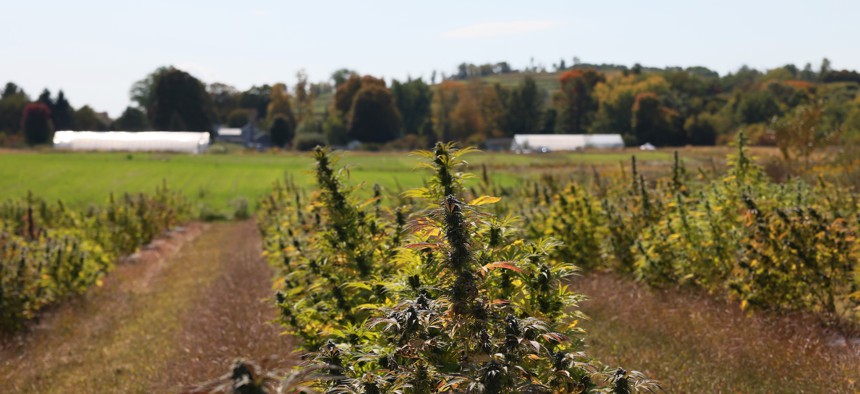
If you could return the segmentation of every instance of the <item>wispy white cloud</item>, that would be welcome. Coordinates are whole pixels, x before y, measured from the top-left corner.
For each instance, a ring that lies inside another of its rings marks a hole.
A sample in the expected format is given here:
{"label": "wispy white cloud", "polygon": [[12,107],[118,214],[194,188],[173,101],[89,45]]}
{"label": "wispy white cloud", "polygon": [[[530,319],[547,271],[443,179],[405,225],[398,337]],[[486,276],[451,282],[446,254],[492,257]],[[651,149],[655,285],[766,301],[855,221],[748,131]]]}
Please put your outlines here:
{"label": "wispy white cloud", "polygon": [[466,38],[488,38],[508,36],[537,31],[546,30],[556,27],[559,23],[554,20],[514,20],[516,21],[493,22],[484,22],[458,28],[442,33],[442,37],[447,38],[461,39]]}

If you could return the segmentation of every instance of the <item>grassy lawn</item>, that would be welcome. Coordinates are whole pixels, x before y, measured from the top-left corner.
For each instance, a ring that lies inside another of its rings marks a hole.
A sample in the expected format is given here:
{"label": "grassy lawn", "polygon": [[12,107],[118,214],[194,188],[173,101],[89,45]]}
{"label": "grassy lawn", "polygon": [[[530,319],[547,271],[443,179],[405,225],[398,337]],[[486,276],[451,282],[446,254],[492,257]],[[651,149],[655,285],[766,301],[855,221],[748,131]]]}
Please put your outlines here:
{"label": "grassy lawn", "polygon": [[[180,190],[197,204],[219,212],[232,212],[230,202],[242,197],[252,202],[268,191],[274,181],[290,176],[300,184],[312,185],[313,160],[309,154],[293,153],[242,153],[197,155],[133,153],[77,153],[48,151],[0,153],[0,199],[21,198],[31,191],[37,196],[50,200],[62,199],[68,205],[79,206],[104,203],[110,193],[150,192],[165,179],[171,188]],[[530,155],[479,153],[467,157],[475,172],[479,172],[482,164],[487,166],[495,180],[506,185],[514,185],[524,177],[533,176],[541,172],[578,171],[587,165],[615,165],[635,154],[640,160],[668,164],[671,160],[671,152],[642,152],[629,150],[597,153],[561,153]],[[372,153],[343,152],[340,163],[349,166],[350,183],[377,183],[392,191],[420,186],[426,175],[425,170],[417,169],[418,158],[405,152]]]}

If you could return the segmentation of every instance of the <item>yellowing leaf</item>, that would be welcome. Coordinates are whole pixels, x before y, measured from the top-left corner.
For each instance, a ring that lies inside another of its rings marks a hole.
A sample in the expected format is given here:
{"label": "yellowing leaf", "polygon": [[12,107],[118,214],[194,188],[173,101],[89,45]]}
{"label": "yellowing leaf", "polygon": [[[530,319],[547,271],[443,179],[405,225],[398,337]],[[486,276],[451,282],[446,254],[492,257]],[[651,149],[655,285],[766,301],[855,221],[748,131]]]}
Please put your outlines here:
{"label": "yellowing leaf", "polygon": [[477,206],[488,204],[492,204],[500,201],[501,199],[500,197],[486,196],[482,196],[470,201],[468,205]]}
{"label": "yellowing leaf", "polygon": [[374,197],[366,201],[359,205],[359,209],[366,207],[366,206],[379,200],[382,197],[376,196],[378,197]]}
{"label": "yellowing leaf", "polygon": [[402,193],[403,196],[409,198],[422,198],[429,197],[430,193],[428,189],[426,188],[418,188],[416,189],[411,189],[406,191]]}

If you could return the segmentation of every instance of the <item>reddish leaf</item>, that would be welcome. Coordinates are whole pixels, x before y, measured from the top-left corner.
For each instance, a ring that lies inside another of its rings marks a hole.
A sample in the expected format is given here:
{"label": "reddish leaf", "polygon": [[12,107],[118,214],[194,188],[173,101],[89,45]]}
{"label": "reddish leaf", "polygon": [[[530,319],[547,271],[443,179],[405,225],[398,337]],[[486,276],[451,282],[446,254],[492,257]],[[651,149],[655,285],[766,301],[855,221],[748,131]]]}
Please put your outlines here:
{"label": "reddish leaf", "polygon": [[442,246],[442,244],[438,243],[420,242],[422,243],[418,243],[410,244],[405,246],[406,248],[415,249],[434,248],[438,248]]}
{"label": "reddish leaf", "polygon": [[519,273],[523,271],[514,265],[509,261],[499,261],[501,262],[496,262],[488,264],[482,267],[483,271],[487,271],[499,268],[512,270]]}

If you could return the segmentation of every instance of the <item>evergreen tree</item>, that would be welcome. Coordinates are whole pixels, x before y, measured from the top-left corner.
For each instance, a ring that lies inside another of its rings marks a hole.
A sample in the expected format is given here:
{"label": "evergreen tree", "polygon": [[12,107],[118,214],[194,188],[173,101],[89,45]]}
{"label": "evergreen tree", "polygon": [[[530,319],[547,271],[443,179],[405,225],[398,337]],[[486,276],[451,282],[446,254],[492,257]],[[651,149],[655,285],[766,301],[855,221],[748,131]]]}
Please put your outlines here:
{"label": "evergreen tree", "polygon": [[56,130],[71,130],[74,126],[74,110],[65,97],[64,93],[61,89],[59,92],[52,111],[53,121]]}
{"label": "evergreen tree", "polygon": [[35,102],[28,105],[24,108],[21,128],[24,133],[25,140],[28,145],[35,145],[51,143],[53,136],[53,125],[51,119],[51,113],[49,107],[43,103],[39,102]]}
{"label": "evergreen tree", "polygon": [[52,112],[54,108],[54,103],[52,99],[51,100],[51,95],[50,91],[46,88],[45,88],[37,99],[37,103],[38,102],[45,104]]}
{"label": "evergreen tree", "polygon": [[8,82],[4,87],[2,94],[0,97],[4,99],[11,96],[16,95],[25,95],[25,92],[14,83],[12,82]]}

